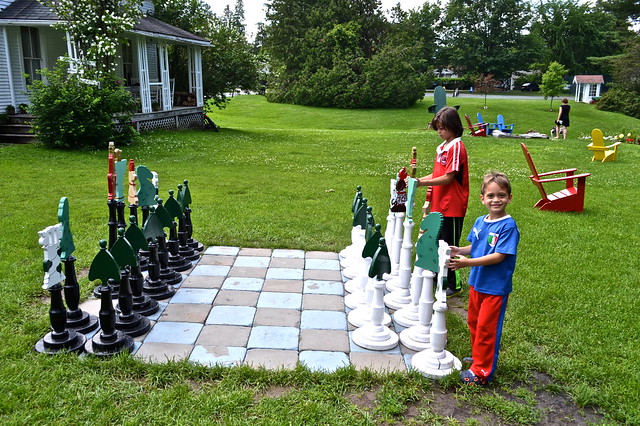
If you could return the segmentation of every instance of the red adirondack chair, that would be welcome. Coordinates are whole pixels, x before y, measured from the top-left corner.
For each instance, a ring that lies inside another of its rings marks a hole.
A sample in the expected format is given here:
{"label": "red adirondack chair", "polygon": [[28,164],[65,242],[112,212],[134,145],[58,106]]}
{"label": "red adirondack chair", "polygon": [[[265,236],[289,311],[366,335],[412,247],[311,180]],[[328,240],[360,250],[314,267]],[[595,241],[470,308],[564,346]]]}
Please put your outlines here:
{"label": "red adirondack chair", "polygon": [[[521,145],[524,155],[532,174],[530,178],[532,182],[538,189],[542,198],[533,206],[541,210],[558,211],[568,212],[572,211],[581,212],[584,210],[584,201],[586,185],[586,179],[591,173],[573,174],[578,170],[575,168],[560,170],[542,173],[538,173],[530,154],[525,144],[521,142]],[[566,181],[566,188],[548,195],[543,184],[551,182],[558,182]],[[566,176],[551,178],[543,178],[543,177],[563,174]],[[577,186],[574,186],[574,180],[577,180]]]}
{"label": "red adirondack chair", "polygon": [[465,118],[467,122],[467,124],[472,136],[487,136],[486,131],[487,124],[486,123],[482,123],[474,124],[472,123],[468,114],[465,114]]}

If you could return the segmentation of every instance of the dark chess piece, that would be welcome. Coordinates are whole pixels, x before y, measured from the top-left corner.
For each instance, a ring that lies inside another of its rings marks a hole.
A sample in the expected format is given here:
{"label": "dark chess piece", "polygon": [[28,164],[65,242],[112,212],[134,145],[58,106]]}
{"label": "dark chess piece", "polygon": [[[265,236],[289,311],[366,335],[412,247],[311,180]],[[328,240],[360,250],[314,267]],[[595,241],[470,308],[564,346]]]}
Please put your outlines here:
{"label": "dark chess piece", "polygon": [[178,201],[182,203],[185,217],[187,234],[188,235],[187,244],[199,252],[203,252],[204,248],[203,244],[194,239],[192,235],[193,233],[193,226],[191,218],[191,214],[192,210],[190,209],[191,199],[190,191],[188,185],[188,180],[183,181],[183,186],[179,185],[179,199]]}
{"label": "dark chess piece", "polygon": [[[99,241],[100,249],[91,264],[88,276],[89,280],[93,281],[98,279],[103,283],[107,283],[110,278],[115,280],[113,287],[110,288],[110,295],[115,291],[114,299],[117,295],[119,288],[120,270],[117,263],[111,254],[107,249],[107,243],[104,239]],[[93,293],[98,297],[102,297],[102,288],[105,286],[99,286],[95,288]]]}
{"label": "dark chess piece", "polygon": [[[135,225],[131,225],[125,233],[123,228],[118,229],[119,235],[118,239],[113,246],[110,252],[121,269],[121,275],[126,271],[133,299],[133,311],[142,315],[149,315],[155,313],[159,308],[157,301],[151,299],[147,296],[142,295],[142,291],[144,278],[138,262],[139,259],[134,248],[130,242],[126,237],[127,233],[136,238],[141,238],[142,242],[138,241],[137,244],[144,244],[144,247],[148,247],[147,243],[142,232]],[[132,230],[137,230],[139,234],[128,232]],[[132,224],[135,219],[132,215]],[[121,288],[119,295],[123,292]]]}
{"label": "dark chess piece", "polygon": [[48,333],[41,339],[36,344],[34,349],[39,353],[54,354],[63,351],[68,351],[80,353],[84,350],[84,346],[87,338],[82,334],[66,327],[66,319],[67,313],[62,298],[62,285],[58,283],[49,288],[51,295],[51,304],[49,312],[50,322],[52,331]]}
{"label": "dark chess piece", "polygon": [[65,274],[64,297],[68,308],[66,315],[66,325],[67,329],[71,329],[84,334],[99,328],[98,318],[84,311],[79,308],[80,295],[80,291],[76,276],[75,267],[75,257],[70,256],[64,261],[65,269]]}
{"label": "dark chess piece", "polygon": [[117,201],[114,199],[109,199],[107,203],[109,210],[109,219],[108,223],[109,233],[108,247],[110,248],[115,242],[117,238],[117,231],[118,227],[117,216]]}
{"label": "dark chess piece", "polygon": [[84,347],[87,353],[101,357],[105,357],[112,356],[127,351],[132,352],[135,346],[133,338],[115,328],[116,320],[116,313],[112,301],[112,287],[108,284],[100,286],[101,308],[99,314],[101,329],[93,338],[87,341]]}
{"label": "dark chess piece", "polygon": [[[167,202],[168,208],[163,204],[161,199],[158,199],[158,204],[156,208],[156,212],[162,219],[164,226],[169,228],[169,239],[166,243],[167,259],[167,267],[177,272],[186,271],[192,267],[191,262],[183,257],[179,253],[179,243],[176,229],[177,225],[173,218],[181,214],[180,206],[173,197],[173,191],[169,191],[170,197]],[[162,266],[163,247],[159,241],[159,254]],[[171,279],[165,276],[165,279],[169,280]],[[164,273],[161,268],[161,275]]]}
{"label": "dark chess piece", "polygon": [[123,332],[129,336],[134,337],[139,336],[147,332],[151,327],[149,319],[133,311],[133,296],[130,284],[129,277],[130,273],[128,269],[121,272],[120,289],[118,299],[118,304],[119,312],[116,317],[115,328]]}
{"label": "dark chess piece", "polygon": [[[124,235],[133,248],[135,254],[141,271],[145,271],[147,268],[148,261],[148,244],[144,234],[141,229],[137,225],[137,220],[135,216],[131,214],[130,219],[130,224]],[[144,256],[141,254],[144,249],[147,254]]]}
{"label": "dark chess piece", "polygon": [[183,277],[180,273],[176,271],[169,266],[169,253],[168,248],[166,242],[165,236],[157,236],[158,252],[158,260],[160,268],[159,274],[161,279],[165,281],[168,284],[172,285],[181,283]]}
{"label": "dark chess piece", "polygon": [[161,300],[169,298],[175,294],[175,288],[160,278],[160,267],[158,257],[158,244],[152,241],[149,245],[150,256],[149,261],[148,275],[145,279],[143,285],[143,293],[156,300]]}
{"label": "dark chess piece", "polygon": [[[170,231],[168,245],[170,256],[169,265],[177,271],[182,271],[192,267],[191,262],[200,258],[199,253],[191,247],[187,245],[187,237],[183,219],[184,215],[183,210],[180,204],[174,197],[174,191],[170,189],[168,201],[165,204],[165,208],[172,218],[172,224]],[[188,267],[184,269],[180,269],[179,263],[175,260],[172,261],[172,257],[175,259],[184,258],[188,262]],[[180,229],[182,227],[182,234],[175,221],[178,217]]]}

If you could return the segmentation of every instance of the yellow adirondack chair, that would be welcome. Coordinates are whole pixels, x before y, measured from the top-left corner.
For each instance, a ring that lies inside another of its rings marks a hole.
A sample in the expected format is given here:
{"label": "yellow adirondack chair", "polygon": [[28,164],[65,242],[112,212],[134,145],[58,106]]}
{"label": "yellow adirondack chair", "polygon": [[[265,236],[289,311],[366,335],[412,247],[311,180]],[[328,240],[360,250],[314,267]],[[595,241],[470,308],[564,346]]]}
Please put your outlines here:
{"label": "yellow adirondack chair", "polygon": [[592,141],[587,147],[589,150],[593,151],[592,161],[599,161],[603,162],[608,161],[614,161],[617,155],[618,147],[622,142],[617,142],[613,144],[606,146],[604,144],[603,132],[599,129],[593,129],[591,133]]}

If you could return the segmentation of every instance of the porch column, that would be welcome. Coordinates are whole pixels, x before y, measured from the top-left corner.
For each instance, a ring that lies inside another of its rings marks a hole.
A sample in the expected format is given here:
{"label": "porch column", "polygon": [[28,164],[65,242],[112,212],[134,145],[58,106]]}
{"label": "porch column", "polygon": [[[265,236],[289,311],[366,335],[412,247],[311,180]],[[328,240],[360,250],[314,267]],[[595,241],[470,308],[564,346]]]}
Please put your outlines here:
{"label": "porch column", "polygon": [[189,55],[189,74],[190,92],[195,93],[198,108],[204,106],[202,74],[202,61],[201,48],[199,47],[193,47],[188,49]]}
{"label": "porch column", "polygon": [[3,35],[4,47],[6,54],[7,71],[9,87],[11,105],[16,106],[16,102],[13,78],[11,66],[11,62],[7,31],[6,27],[3,27]]}
{"label": "porch column", "polygon": [[168,54],[168,49],[166,44],[162,43],[158,45],[159,53],[160,73],[160,77],[162,86],[162,98],[163,110],[166,111],[171,110],[173,106],[173,97],[171,92],[170,81],[169,65]]}
{"label": "porch column", "polygon": [[143,36],[136,38],[136,46],[138,58],[139,72],[140,96],[143,114],[152,112],[152,106],[150,94],[148,63],[146,40]]}

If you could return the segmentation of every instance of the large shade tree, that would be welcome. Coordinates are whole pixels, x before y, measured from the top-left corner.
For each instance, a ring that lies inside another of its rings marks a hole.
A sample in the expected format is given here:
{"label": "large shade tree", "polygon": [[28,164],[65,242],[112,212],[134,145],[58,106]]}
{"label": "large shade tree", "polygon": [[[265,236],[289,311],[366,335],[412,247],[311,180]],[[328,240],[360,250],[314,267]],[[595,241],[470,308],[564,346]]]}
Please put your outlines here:
{"label": "large shade tree", "polygon": [[[429,13],[402,17],[408,21],[394,28],[383,15],[378,0],[273,0],[269,6],[267,18],[270,22],[266,29],[264,47],[270,62],[270,69],[267,97],[270,101],[347,108],[386,107],[407,107],[423,96],[426,86],[424,53],[429,51],[424,41],[427,37]],[[432,38],[428,43],[435,43]]]}
{"label": "large shade tree", "polygon": [[442,41],[438,59],[442,66],[451,68],[462,74],[491,74],[497,78],[508,78],[513,71],[524,69],[536,58],[535,50],[525,32],[529,25],[531,17],[529,3],[523,0],[450,0],[446,8],[446,14],[442,28]]}

